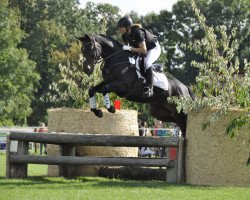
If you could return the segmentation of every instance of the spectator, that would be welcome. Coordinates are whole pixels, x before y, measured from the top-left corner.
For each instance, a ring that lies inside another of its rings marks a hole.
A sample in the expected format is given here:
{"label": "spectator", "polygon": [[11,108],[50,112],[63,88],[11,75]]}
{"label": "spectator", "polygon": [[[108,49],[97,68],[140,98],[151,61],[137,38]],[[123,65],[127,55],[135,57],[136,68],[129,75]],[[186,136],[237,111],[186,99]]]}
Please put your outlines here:
{"label": "spectator", "polygon": [[142,136],[147,136],[148,131],[147,124],[145,121],[140,121],[139,128],[139,135]]}
{"label": "spectator", "polygon": [[[151,149],[148,147],[139,147],[139,151],[138,152],[139,156],[144,157],[152,157],[150,156],[155,155],[155,151]],[[148,134],[147,135],[148,131],[147,124],[145,121],[141,121],[139,124],[139,135],[142,136],[147,136]]]}
{"label": "spectator", "polygon": [[[162,121],[158,120],[155,120],[154,133],[155,136],[165,136],[167,135],[167,131],[168,130],[164,129],[164,123],[163,125]],[[158,153],[160,157],[165,157],[166,153],[165,152],[165,148],[163,147],[161,148],[157,148],[157,151],[160,153]]]}
{"label": "spectator", "polygon": [[150,156],[155,155],[155,151],[151,149],[148,147],[141,147],[141,149],[139,149],[139,156],[144,157],[152,157]]}
{"label": "spectator", "polygon": [[158,120],[155,120],[154,132],[154,136],[166,136],[167,135],[167,131],[168,130],[164,129],[164,123],[163,125],[162,121]]}
{"label": "spectator", "polygon": [[172,137],[177,138],[178,138],[180,133],[180,129],[178,125],[174,123],[173,127],[172,136]]}
{"label": "spectator", "polygon": [[[35,141],[34,145],[35,149],[35,155],[37,152],[37,143]],[[38,128],[34,128],[34,132],[38,132]]]}
{"label": "spectator", "polygon": [[[48,130],[45,125],[45,124],[40,122],[40,124],[39,122],[40,127],[37,132],[48,132]],[[47,144],[43,143],[40,143],[40,153],[42,156],[42,151],[43,145],[45,149],[44,152],[45,156],[47,153],[47,149],[46,151]]]}

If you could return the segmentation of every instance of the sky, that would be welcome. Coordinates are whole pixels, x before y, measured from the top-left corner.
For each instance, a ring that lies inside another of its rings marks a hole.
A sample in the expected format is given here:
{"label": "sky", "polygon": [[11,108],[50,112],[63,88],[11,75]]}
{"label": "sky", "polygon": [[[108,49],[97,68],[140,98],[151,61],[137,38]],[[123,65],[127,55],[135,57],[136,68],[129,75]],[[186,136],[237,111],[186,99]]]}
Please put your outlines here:
{"label": "sky", "polygon": [[172,5],[176,3],[179,0],[80,0],[81,6],[82,7],[84,8],[87,2],[91,1],[92,2],[96,4],[99,3],[108,3],[115,6],[119,7],[122,12],[121,14],[124,15],[132,10],[136,11],[139,15],[145,15],[151,12],[154,12],[158,14],[160,10],[166,10],[171,11],[172,9]]}

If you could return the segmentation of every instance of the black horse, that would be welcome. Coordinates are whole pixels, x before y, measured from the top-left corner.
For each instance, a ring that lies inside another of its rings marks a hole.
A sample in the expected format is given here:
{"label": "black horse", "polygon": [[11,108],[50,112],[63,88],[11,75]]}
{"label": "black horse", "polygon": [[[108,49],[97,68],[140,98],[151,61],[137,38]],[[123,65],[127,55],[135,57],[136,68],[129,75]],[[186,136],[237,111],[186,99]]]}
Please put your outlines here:
{"label": "black horse", "polygon": [[114,113],[115,111],[114,107],[110,103],[108,93],[112,92],[120,96],[132,101],[150,104],[150,114],[157,119],[166,122],[174,122],[178,124],[182,132],[185,137],[187,116],[182,112],[178,113],[175,104],[172,104],[167,101],[167,97],[176,96],[181,96],[190,97],[191,93],[190,89],[171,75],[167,75],[168,82],[168,91],[154,86],[154,95],[151,97],[146,99],[140,98],[144,87],[143,79],[138,77],[135,66],[129,62],[129,58],[134,57],[139,55],[132,52],[122,50],[123,45],[109,36],[101,35],[96,35],[92,36],[85,34],[84,36],[78,38],[82,43],[82,52],[84,55],[85,59],[83,63],[83,71],[88,75],[92,75],[96,62],[103,61],[102,71],[103,81],[89,90],[90,104],[91,109],[97,117],[102,117],[103,115],[102,111],[96,107],[95,98],[95,92],[103,93],[105,106],[109,111]]}

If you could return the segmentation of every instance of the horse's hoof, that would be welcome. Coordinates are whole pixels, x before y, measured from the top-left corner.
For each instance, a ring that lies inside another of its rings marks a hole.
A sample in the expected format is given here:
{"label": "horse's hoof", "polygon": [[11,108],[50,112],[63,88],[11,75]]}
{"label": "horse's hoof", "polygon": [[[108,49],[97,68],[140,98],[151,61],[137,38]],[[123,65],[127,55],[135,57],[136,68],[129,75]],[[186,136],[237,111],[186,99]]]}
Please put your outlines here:
{"label": "horse's hoof", "polygon": [[107,110],[111,113],[115,113],[116,111],[115,107],[112,106],[108,109]]}
{"label": "horse's hoof", "polygon": [[99,109],[91,109],[91,111],[93,111],[96,116],[100,118],[104,117],[103,116],[103,112]]}

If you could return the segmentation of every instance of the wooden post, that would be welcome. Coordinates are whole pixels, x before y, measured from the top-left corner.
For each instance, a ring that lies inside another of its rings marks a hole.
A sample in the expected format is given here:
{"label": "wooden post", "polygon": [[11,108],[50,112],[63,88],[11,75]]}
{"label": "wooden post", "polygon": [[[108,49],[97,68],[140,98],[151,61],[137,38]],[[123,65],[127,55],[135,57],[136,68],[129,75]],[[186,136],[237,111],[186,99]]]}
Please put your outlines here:
{"label": "wooden post", "polygon": [[[27,178],[27,174],[28,164],[26,163],[13,163],[11,159],[11,155],[28,155],[29,143],[30,142],[24,141],[18,141],[17,150],[11,150],[11,146],[13,141],[10,140],[10,146],[9,163],[9,173],[8,177],[11,178]],[[10,138],[11,140],[11,137]]]}
{"label": "wooden post", "polygon": [[183,183],[184,181],[184,138],[179,138],[178,155],[178,168],[177,183]]}
{"label": "wooden post", "polygon": [[[59,176],[68,177],[66,178],[74,177],[75,175],[75,165],[73,164],[68,164],[66,165],[59,165]],[[63,156],[75,156],[75,146],[71,145],[60,145],[60,155]]]}
{"label": "wooden post", "polygon": [[7,133],[6,138],[6,178],[9,179],[10,177],[10,166],[11,168],[10,163],[10,135],[11,134]]}
{"label": "wooden post", "polygon": [[166,182],[169,183],[176,183],[177,181],[177,170],[178,166],[177,159],[175,160],[171,160],[167,159],[169,164],[170,163],[174,166],[170,168],[166,168]]}
{"label": "wooden post", "polygon": [[[14,178],[27,178],[27,176],[28,164],[15,164],[15,173]],[[17,155],[28,155],[29,146],[29,142],[22,141],[18,141],[18,144]]]}

